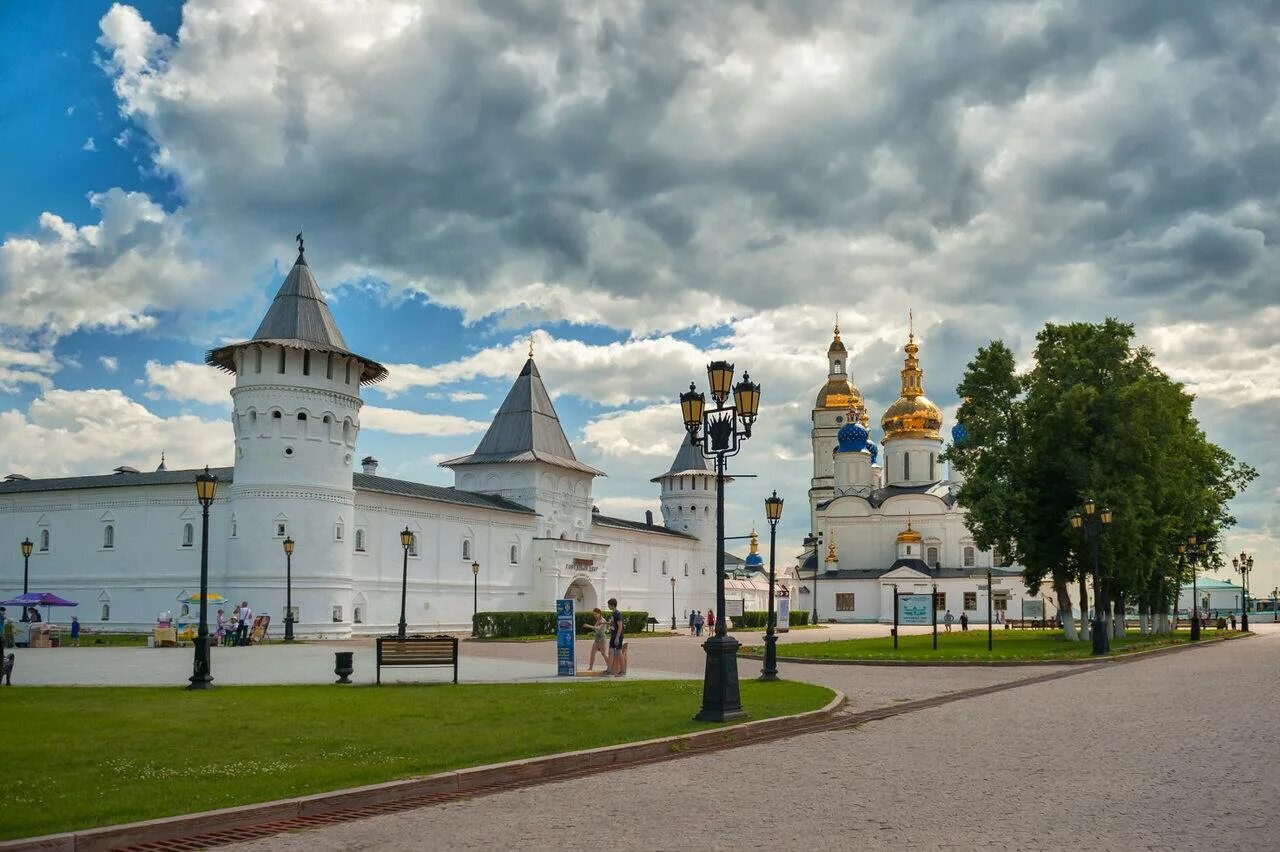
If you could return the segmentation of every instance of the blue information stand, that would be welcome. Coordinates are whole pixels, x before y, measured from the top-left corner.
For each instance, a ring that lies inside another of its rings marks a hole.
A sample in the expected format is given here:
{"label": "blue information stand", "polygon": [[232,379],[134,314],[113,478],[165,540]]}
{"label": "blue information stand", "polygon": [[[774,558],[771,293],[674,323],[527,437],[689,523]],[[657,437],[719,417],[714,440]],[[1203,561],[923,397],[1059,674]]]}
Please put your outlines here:
{"label": "blue information stand", "polygon": [[575,653],[575,602],[571,599],[558,599],[556,603],[557,667],[558,676],[576,676]]}

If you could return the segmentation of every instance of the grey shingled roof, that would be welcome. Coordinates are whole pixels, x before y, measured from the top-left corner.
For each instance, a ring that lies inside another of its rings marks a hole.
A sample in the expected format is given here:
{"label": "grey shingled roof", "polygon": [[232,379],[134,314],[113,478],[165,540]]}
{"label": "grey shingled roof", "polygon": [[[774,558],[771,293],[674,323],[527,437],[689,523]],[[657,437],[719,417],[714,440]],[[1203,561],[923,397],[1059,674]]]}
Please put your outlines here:
{"label": "grey shingled roof", "polygon": [[[204,469],[186,469],[182,470],[161,470],[145,472],[35,479],[14,480],[0,483],[0,495],[9,494],[114,487],[138,487],[152,485],[174,485],[179,484],[192,486],[192,499],[195,499],[194,483],[196,474],[202,473]],[[229,467],[210,468],[210,473],[217,477],[220,485],[232,482],[233,468]]]}
{"label": "grey shingled roof", "polygon": [[594,475],[604,475],[602,471],[578,461],[567,439],[533,359],[529,357],[474,453],[443,462],[441,466],[450,467],[477,464],[541,461]]}
{"label": "grey shingled roof", "polygon": [[361,384],[376,382],[386,377],[388,371],[381,364],[354,354],[349,350],[305,259],[304,253],[300,249],[298,257],[251,340],[214,349],[206,354],[206,363],[231,372],[235,371],[234,352],[250,343],[262,343],[298,349],[342,354],[359,358],[362,363]]}
{"label": "grey shingled roof", "polygon": [[664,526],[647,524],[642,521],[634,521],[592,513],[592,520],[593,525],[654,533],[695,540],[695,536],[673,530]]}
{"label": "grey shingled roof", "polygon": [[361,473],[353,473],[353,483],[356,490],[382,493],[421,498],[463,505],[494,509],[525,514],[536,514],[533,510],[526,506],[495,495],[489,495],[459,490],[452,487],[438,486]]}
{"label": "grey shingled roof", "polygon": [[679,450],[667,472],[649,481],[656,482],[667,476],[696,475],[714,474],[714,469],[703,453],[701,447],[691,443],[687,435],[682,438]]}

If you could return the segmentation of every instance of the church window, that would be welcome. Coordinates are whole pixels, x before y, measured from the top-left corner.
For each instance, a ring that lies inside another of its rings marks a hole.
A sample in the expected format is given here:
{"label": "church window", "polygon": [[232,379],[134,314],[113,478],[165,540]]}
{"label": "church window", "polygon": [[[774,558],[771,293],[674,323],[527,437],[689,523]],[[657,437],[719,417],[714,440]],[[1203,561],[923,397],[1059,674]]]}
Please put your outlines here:
{"label": "church window", "polygon": [[114,545],[114,525],[109,524],[104,527],[103,534],[103,549],[111,549]]}
{"label": "church window", "polygon": [[355,536],[355,551],[360,552],[365,552],[366,548],[365,539],[365,531],[361,529],[357,529]]}
{"label": "church window", "polygon": [[663,560],[661,566],[661,571],[662,575],[666,575],[668,573],[667,568],[667,564],[666,560]]}
{"label": "church window", "polygon": [[345,360],[345,373],[344,382],[349,385],[351,381],[351,364],[350,360]]}
{"label": "church window", "polygon": [[939,549],[935,546],[930,546],[927,550],[927,556],[926,561],[930,567],[936,566],[939,562]]}
{"label": "church window", "polygon": [[310,375],[310,351],[303,351],[303,375]]}
{"label": "church window", "polygon": [[326,358],[326,379],[333,379],[333,354],[329,353]]}
{"label": "church window", "polygon": [[702,566],[701,573],[704,577],[706,574],[706,568]]}
{"label": "church window", "polygon": [[836,375],[843,374],[843,366],[841,360],[835,360],[832,365],[832,373]]}
{"label": "church window", "polygon": [[307,414],[304,412],[299,412],[297,415],[297,420],[303,422],[307,421]]}
{"label": "church window", "polygon": [[679,490],[683,491],[684,489],[685,491],[685,482],[683,478],[678,478],[679,484]]}
{"label": "church window", "polygon": [[471,544],[470,540],[464,539],[462,543],[462,559],[466,560],[471,558]]}
{"label": "church window", "polygon": [[935,592],[933,596],[934,598],[934,610],[938,612],[944,611],[946,608],[946,592]]}
{"label": "church window", "polygon": [[906,547],[906,551],[905,552],[907,556],[908,556],[912,555],[913,551],[912,549],[912,545],[908,544]]}
{"label": "church window", "polygon": [[509,562],[514,565],[518,563],[518,545],[512,544],[509,549]]}
{"label": "church window", "polygon": [[911,479],[910,468],[910,453],[903,453],[903,477],[904,481],[908,481]]}
{"label": "church window", "polygon": [[683,577],[689,577],[689,568],[686,562],[683,567]]}
{"label": "church window", "polygon": [[194,543],[194,529],[192,523],[186,523],[183,528],[182,535],[182,547],[192,547]]}
{"label": "church window", "polygon": [[972,546],[966,546],[963,550],[963,567],[973,567],[975,564],[975,548]]}
{"label": "church window", "polygon": [[338,522],[335,526],[335,540],[340,541],[344,539],[345,530],[344,526],[342,522]]}
{"label": "church window", "polygon": [[286,351],[284,347],[281,347],[279,357],[278,372],[283,375],[286,371]]}
{"label": "church window", "polygon": [[343,608],[339,605],[332,606],[332,621],[335,623],[341,623],[343,620]]}
{"label": "church window", "polygon": [[46,529],[41,531],[40,536],[40,551],[49,551],[50,547],[50,531]]}
{"label": "church window", "polygon": [[282,419],[282,413],[278,410],[272,412],[272,419]]}
{"label": "church window", "polygon": [[236,538],[238,530],[238,525],[235,519],[233,518],[230,525],[230,538]]}
{"label": "church window", "polygon": [[286,523],[277,521],[275,527],[275,536],[278,538],[285,538],[287,531]]}
{"label": "church window", "polygon": [[963,609],[972,611],[977,609],[977,592],[963,592]]}
{"label": "church window", "polygon": [[258,348],[254,348],[254,361],[255,373],[261,373],[262,369],[262,350]]}
{"label": "church window", "polygon": [[358,624],[363,623],[363,609],[360,605],[353,607],[353,623]]}
{"label": "church window", "polygon": [[935,472],[936,458],[934,453],[929,453],[929,478],[931,482],[935,477]]}
{"label": "church window", "polygon": [[850,612],[855,610],[855,593],[837,593],[835,611]]}
{"label": "church window", "polygon": [[101,606],[101,610],[100,621],[109,621],[110,617],[110,605],[105,603]]}
{"label": "church window", "polygon": [[632,564],[632,570],[633,574],[638,574],[638,558],[633,557]]}
{"label": "church window", "polygon": [[418,542],[419,536],[415,534],[412,539],[408,550],[409,556],[416,557],[419,555],[418,550]]}

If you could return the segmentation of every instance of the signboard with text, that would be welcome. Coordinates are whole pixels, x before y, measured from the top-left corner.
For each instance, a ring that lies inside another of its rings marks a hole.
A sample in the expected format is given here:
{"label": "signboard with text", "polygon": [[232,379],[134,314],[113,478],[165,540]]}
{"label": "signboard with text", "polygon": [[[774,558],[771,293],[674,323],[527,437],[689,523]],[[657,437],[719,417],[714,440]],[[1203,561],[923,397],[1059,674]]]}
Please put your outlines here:
{"label": "signboard with text", "polygon": [[776,624],[775,629],[779,632],[783,632],[789,630],[790,602],[788,597],[780,597],[776,599]]}
{"label": "signboard with text", "polygon": [[903,625],[930,625],[932,621],[932,596],[928,594],[899,594],[898,599],[898,624]]}
{"label": "signboard with text", "polygon": [[573,599],[556,599],[556,622],[557,676],[576,676],[575,645],[575,603]]}
{"label": "signboard with text", "polygon": [[726,599],[725,604],[725,614],[730,617],[742,617],[744,613],[744,599]]}
{"label": "signboard with text", "polygon": [[1030,600],[1024,599],[1022,602],[1022,617],[1025,619],[1032,619],[1039,620],[1044,618],[1044,602],[1041,600]]}

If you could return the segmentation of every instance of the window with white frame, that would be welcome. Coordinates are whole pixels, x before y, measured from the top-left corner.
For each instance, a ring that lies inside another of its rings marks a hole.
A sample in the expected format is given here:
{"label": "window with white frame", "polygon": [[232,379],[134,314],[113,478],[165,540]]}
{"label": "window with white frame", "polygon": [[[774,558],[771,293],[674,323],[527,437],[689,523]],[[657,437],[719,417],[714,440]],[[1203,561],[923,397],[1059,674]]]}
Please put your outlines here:
{"label": "window with white frame", "polygon": [[50,550],[50,546],[51,538],[49,529],[45,529],[41,530],[39,538],[40,540],[39,550],[46,552]]}
{"label": "window with white frame", "polygon": [[114,547],[114,527],[111,523],[104,526],[103,533],[103,542],[102,547],[105,549],[110,549]]}
{"label": "window with white frame", "polygon": [[353,623],[358,624],[363,623],[363,608],[357,605],[353,607]]}
{"label": "window with white frame", "polygon": [[408,552],[410,556],[415,557],[419,556],[418,549],[418,544],[419,536],[415,533],[412,537],[409,547]]}
{"label": "window with white frame", "polygon": [[855,610],[855,593],[836,593],[836,603],[835,607],[836,611],[850,612]]}
{"label": "window with white frame", "polygon": [[973,546],[965,546],[963,549],[963,567],[975,567],[976,550]]}
{"label": "window with white frame", "polygon": [[469,539],[464,539],[462,543],[462,559],[467,560],[471,559],[471,543]]}
{"label": "window with white frame", "polygon": [[192,547],[194,543],[194,528],[192,523],[185,523],[182,532],[182,547]]}
{"label": "window with white frame", "polygon": [[932,567],[939,563],[939,548],[936,546],[929,546],[927,549],[927,555],[926,560],[929,566]]}
{"label": "window with white frame", "polygon": [[355,535],[355,552],[365,552],[366,548],[365,537],[365,531],[362,529],[357,529]]}
{"label": "window with white frame", "polygon": [[688,578],[689,574],[689,567],[686,562],[683,567],[683,576]]}
{"label": "window with white frame", "polygon": [[334,535],[336,541],[340,541],[344,540],[345,532],[344,524],[340,521],[335,524],[335,531]]}
{"label": "window with white frame", "polygon": [[285,538],[287,535],[287,523],[283,520],[277,519],[275,522],[275,538]]}
{"label": "window with white frame", "polygon": [[668,572],[667,567],[667,561],[663,560],[661,564],[661,575],[667,575]]}
{"label": "window with white frame", "polygon": [[514,565],[518,563],[518,545],[512,544],[509,549],[509,562]]}
{"label": "window with white frame", "polygon": [[110,605],[105,603],[101,607],[100,621],[109,621],[110,617]]}
{"label": "window with white frame", "polygon": [[632,570],[633,574],[638,574],[638,558],[633,557],[632,564]]}

